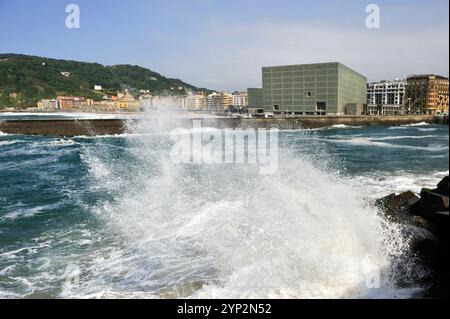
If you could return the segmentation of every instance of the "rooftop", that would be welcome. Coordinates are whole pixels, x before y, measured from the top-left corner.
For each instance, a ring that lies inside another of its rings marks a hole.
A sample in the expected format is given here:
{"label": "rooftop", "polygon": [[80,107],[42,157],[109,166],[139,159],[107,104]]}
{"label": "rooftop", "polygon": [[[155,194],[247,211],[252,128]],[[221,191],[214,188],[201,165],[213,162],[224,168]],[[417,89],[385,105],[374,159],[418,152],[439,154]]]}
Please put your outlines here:
{"label": "rooftop", "polygon": [[448,80],[448,78],[443,76],[432,74],[424,74],[420,75],[412,75],[407,78],[410,79],[416,79],[433,78],[440,79],[445,80],[443,79]]}

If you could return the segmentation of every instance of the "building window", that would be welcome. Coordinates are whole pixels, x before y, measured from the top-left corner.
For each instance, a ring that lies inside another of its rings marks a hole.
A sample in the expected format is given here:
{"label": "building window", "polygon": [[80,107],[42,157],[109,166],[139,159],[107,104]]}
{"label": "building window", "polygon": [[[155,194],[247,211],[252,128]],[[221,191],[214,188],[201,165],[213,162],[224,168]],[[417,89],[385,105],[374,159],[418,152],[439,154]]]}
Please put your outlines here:
{"label": "building window", "polygon": [[321,112],[325,112],[326,110],[326,102],[317,102],[316,105],[316,110]]}
{"label": "building window", "polygon": [[312,92],[308,91],[306,95],[307,95],[308,98],[312,97]]}
{"label": "building window", "polygon": [[273,107],[274,111],[279,111],[279,105],[274,105]]}

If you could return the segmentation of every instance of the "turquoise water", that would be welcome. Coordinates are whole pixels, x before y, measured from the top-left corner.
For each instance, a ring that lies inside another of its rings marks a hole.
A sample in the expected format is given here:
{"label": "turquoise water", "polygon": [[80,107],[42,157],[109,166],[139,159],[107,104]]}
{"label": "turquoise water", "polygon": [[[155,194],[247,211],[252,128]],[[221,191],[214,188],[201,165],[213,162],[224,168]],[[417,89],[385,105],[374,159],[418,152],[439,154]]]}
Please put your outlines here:
{"label": "turquoise water", "polygon": [[[147,298],[198,297],[260,297],[265,298],[280,297],[303,298],[382,297],[407,298],[410,291],[397,287],[390,265],[390,259],[407,245],[400,238],[392,239],[396,230],[382,221],[368,203],[373,199],[395,191],[412,190],[418,192],[421,187],[432,187],[448,173],[449,139],[448,126],[422,125],[394,127],[334,127],[317,130],[280,131],[279,169],[275,175],[261,176],[255,167],[245,164],[199,165],[170,163],[168,153],[172,144],[167,133],[158,131],[119,136],[60,138],[0,134],[0,298],[137,297]],[[369,290],[363,282],[374,269],[381,269],[381,287]],[[408,289],[420,288],[412,284]]]}

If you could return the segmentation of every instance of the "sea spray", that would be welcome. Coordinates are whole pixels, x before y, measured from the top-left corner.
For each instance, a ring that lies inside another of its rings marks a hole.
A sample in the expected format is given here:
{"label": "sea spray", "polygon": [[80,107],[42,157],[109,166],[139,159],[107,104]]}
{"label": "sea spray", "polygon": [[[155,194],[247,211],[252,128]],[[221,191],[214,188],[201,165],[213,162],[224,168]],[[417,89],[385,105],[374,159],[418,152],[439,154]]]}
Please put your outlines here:
{"label": "sea spray", "polygon": [[[405,256],[408,240],[401,227],[379,217],[370,202],[393,192],[420,191],[421,187],[435,187],[435,182],[448,174],[448,126],[429,125],[433,137],[416,126],[393,131],[385,127],[339,128],[279,131],[280,166],[274,176],[260,176],[257,166],[230,163],[225,165],[175,165],[168,157],[174,143],[169,139],[173,128],[183,128],[188,135],[194,116],[161,111],[145,113],[143,121],[130,120],[130,130],[124,135],[65,138],[13,135],[0,136],[0,227],[0,298],[192,298],[205,296],[328,297],[410,298],[421,284],[414,256]],[[331,143],[330,139],[362,138],[421,148],[401,150],[376,144]],[[202,131],[217,132],[221,126],[213,125],[210,115],[210,128],[202,127]],[[367,215],[354,220],[354,211]],[[440,145],[445,148],[438,152],[433,145]],[[403,139],[404,135],[422,138]]]}
{"label": "sea spray", "polygon": [[126,160],[111,161],[115,156],[111,149],[98,147],[95,151],[86,153],[83,158],[90,168],[97,186],[114,195],[113,199],[95,207],[94,212],[122,237],[125,245],[147,263],[143,269],[135,268],[137,264],[123,265],[128,277],[147,282],[148,296],[207,298],[341,298],[373,295],[375,291],[394,289],[395,281],[390,265],[393,256],[401,255],[406,246],[396,228],[382,220],[375,211],[361,201],[358,190],[334,172],[325,169],[326,163],[313,163],[314,150],[305,146],[305,150],[280,149],[279,168],[275,175],[260,175],[256,166],[246,165],[173,163],[170,159],[170,151],[173,145],[168,133],[177,126],[172,113],[159,112],[158,117],[149,118],[133,126],[133,132],[140,134],[127,136],[128,155],[119,157]]}

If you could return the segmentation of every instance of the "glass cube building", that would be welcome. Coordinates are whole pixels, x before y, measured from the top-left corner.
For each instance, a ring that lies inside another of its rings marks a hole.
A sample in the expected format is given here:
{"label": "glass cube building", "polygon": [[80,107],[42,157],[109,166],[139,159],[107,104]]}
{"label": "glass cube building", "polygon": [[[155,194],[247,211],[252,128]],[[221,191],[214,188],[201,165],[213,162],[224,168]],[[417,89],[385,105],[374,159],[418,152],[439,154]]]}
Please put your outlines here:
{"label": "glass cube building", "polygon": [[321,115],[340,115],[345,113],[345,110],[348,105],[365,105],[367,102],[367,78],[357,72],[338,62],[324,63],[267,67],[262,67],[263,99],[263,107],[265,112],[272,112],[276,114]]}

